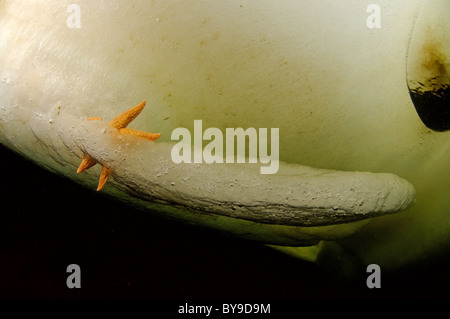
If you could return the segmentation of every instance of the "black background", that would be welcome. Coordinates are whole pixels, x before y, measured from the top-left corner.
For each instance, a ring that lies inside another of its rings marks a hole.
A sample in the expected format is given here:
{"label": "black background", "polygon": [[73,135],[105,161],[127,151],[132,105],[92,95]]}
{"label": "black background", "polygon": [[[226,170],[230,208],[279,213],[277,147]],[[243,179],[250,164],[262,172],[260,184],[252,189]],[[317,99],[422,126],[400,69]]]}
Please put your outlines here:
{"label": "black background", "polygon": [[[1,171],[0,196],[0,298],[140,298],[185,300],[202,299],[259,298],[263,300],[317,298],[384,298],[429,297],[448,298],[450,286],[450,257],[430,260],[425,264],[411,265],[393,274],[382,273],[382,289],[368,289],[365,283],[366,273],[360,279],[348,280],[329,273],[314,264],[293,258],[261,244],[235,238],[215,232],[181,224],[154,216],[150,213],[133,209],[91,190],[86,189],[64,178],[50,173],[0,145]],[[70,289],[66,287],[67,266],[74,263],[81,267],[81,289]]]}

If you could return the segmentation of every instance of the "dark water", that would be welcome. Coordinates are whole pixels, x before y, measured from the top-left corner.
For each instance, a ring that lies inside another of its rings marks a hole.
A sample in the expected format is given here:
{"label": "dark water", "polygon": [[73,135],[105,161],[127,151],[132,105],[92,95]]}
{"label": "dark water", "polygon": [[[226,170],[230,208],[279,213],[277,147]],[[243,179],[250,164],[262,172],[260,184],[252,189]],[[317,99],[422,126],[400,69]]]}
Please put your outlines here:
{"label": "dark water", "polygon": [[[431,260],[426,264],[416,265],[394,274],[382,274],[382,289],[367,289],[364,276],[359,280],[349,281],[328,273],[313,264],[292,258],[260,244],[233,238],[207,230],[199,229],[159,218],[130,208],[77,185],[70,181],[46,171],[0,145],[0,155],[2,166],[0,228],[0,297],[7,298],[156,298],[185,300],[195,298],[250,298],[289,299],[345,297],[368,298],[441,297],[448,298],[450,283],[450,258]],[[70,289],[66,287],[67,266],[74,263],[81,267],[81,289]]]}
{"label": "dark water", "polygon": [[426,91],[422,92],[418,90],[411,90],[410,95],[418,114],[423,122],[427,127],[437,131],[442,132],[450,130],[450,86],[444,85],[435,91]]}

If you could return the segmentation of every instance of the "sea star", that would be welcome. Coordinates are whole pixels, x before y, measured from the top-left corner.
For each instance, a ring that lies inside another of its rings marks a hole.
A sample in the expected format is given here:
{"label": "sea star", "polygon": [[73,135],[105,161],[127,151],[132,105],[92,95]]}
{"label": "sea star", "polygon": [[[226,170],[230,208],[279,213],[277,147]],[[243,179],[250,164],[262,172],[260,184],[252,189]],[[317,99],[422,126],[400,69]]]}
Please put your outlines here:
{"label": "sea star", "polygon": [[[128,110],[122,113],[112,120],[109,124],[113,127],[117,129],[121,134],[126,135],[131,135],[146,139],[152,141],[156,140],[160,137],[160,133],[149,133],[126,128],[140,113],[145,106],[146,102],[145,100]],[[101,164],[102,168],[101,172],[98,186],[97,191],[99,191],[103,188],[107,181],[112,171],[112,169],[105,164]],[[81,173],[93,166],[98,162],[88,154],[84,154],[82,161],[78,168],[77,173]],[[87,120],[102,120],[101,118],[95,117],[91,117]]]}

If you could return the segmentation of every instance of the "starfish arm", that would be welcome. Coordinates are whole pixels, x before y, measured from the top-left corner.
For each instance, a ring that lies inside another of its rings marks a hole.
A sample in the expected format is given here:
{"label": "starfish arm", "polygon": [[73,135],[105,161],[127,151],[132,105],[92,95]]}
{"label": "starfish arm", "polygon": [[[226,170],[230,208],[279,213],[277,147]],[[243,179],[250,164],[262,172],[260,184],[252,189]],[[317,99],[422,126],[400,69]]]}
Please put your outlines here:
{"label": "starfish arm", "polygon": [[[111,121],[108,123],[113,127],[117,129],[122,134],[127,135],[131,135],[146,139],[152,141],[156,140],[160,137],[160,133],[149,133],[126,128],[128,124],[132,122],[141,112],[145,106],[146,102],[145,100],[140,103],[132,108],[122,113]],[[80,173],[95,165],[98,162],[89,155],[85,154],[82,161],[76,173]],[[105,165],[103,165],[102,168],[98,186],[97,191],[102,190],[106,183],[112,171],[112,170]],[[89,121],[98,120],[103,120],[98,117],[89,117],[88,119]]]}
{"label": "starfish arm", "polygon": [[96,164],[96,162],[91,156],[86,154],[87,155],[84,155],[81,163],[78,168],[77,173],[81,173],[88,169]]}
{"label": "starfish arm", "polygon": [[88,119],[89,121],[98,120],[103,121],[103,119],[98,117],[89,117]]}
{"label": "starfish arm", "polygon": [[131,129],[127,128],[122,128],[124,129],[120,129],[119,132],[124,135],[131,135],[146,139],[152,141],[153,141],[159,138],[161,134],[159,133],[149,133],[141,131]]}
{"label": "starfish arm", "polygon": [[119,130],[126,127],[130,123],[138,116],[143,109],[146,103],[146,101],[145,100],[140,103],[132,108],[122,113],[112,120],[109,124]]}
{"label": "starfish arm", "polygon": [[104,164],[102,167],[101,173],[97,190],[98,191],[102,190],[108,179],[112,171],[112,170],[107,167]]}

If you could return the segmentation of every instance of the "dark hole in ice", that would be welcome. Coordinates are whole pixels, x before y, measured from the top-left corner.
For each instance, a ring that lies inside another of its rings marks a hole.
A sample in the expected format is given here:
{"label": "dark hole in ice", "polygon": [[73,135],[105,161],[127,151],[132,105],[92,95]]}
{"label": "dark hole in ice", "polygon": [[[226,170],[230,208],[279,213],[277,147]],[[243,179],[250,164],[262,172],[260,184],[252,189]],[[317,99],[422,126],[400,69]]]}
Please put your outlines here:
{"label": "dark hole in ice", "polygon": [[450,86],[446,85],[436,90],[430,91],[414,90],[410,90],[410,96],[417,112],[423,123],[429,128],[435,131],[442,132],[450,130]]}

